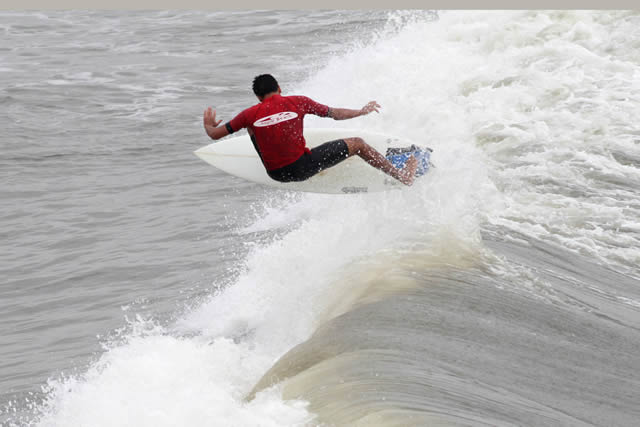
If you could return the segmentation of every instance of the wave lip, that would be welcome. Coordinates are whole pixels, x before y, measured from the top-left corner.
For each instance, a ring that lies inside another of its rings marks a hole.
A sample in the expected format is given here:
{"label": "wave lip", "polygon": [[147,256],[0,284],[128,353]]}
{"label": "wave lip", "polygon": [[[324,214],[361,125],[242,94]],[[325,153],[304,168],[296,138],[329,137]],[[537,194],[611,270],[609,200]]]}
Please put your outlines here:
{"label": "wave lip", "polygon": [[[603,296],[619,294],[625,289],[637,289],[625,294],[640,298],[640,283],[583,258],[534,240],[527,245],[514,243],[486,234],[486,244],[520,277],[479,265],[472,268],[445,266],[420,270],[418,263],[405,272],[418,284],[376,302],[358,306],[319,328],[309,340],[295,347],[280,359],[262,379],[254,391],[273,383],[283,382],[283,397],[309,400],[309,410],[319,415],[317,421],[333,425],[588,425],[632,425],[638,416],[637,402],[640,397],[640,362],[636,356],[640,348],[640,310],[622,300]],[[540,282],[538,287],[527,287],[525,270]],[[599,293],[591,292],[596,283],[601,288]]]}

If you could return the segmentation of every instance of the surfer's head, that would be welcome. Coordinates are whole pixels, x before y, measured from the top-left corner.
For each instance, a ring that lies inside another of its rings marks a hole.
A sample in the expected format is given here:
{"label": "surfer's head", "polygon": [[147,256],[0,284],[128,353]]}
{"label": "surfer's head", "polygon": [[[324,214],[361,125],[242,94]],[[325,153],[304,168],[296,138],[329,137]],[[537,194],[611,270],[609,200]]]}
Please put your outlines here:
{"label": "surfer's head", "polygon": [[272,75],[268,74],[261,74],[263,75],[256,76],[253,81],[253,92],[261,102],[265,97],[267,95],[274,93],[281,93],[280,88],[278,83]]}

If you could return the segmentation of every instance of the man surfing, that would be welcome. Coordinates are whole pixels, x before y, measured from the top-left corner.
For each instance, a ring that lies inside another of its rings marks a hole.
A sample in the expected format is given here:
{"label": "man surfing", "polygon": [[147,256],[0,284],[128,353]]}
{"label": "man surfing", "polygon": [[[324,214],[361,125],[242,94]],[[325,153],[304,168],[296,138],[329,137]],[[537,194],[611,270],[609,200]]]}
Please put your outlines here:
{"label": "man surfing", "polygon": [[327,142],[310,150],[306,145],[303,135],[303,120],[305,115],[309,114],[341,120],[349,119],[379,111],[380,106],[373,100],[359,110],[340,108],[331,108],[303,96],[282,96],[280,87],[275,78],[267,73],[256,77],[253,82],[253,91],[260,103],[246,109],[223,126],[219,126],[222,120],[216,120],[216,112],[210,106],[204,113],[204,125],[207,135],[214,140],[246,128],[268,174],[272,179],[281,182],[304,181],[321,171],[334,166],[349,157],[357,155],[369,164],[406,185],[412,185],[418,164],[417,159],[412,155],[402,169],[397,169],[381,154],[359,137],[352,137]]}

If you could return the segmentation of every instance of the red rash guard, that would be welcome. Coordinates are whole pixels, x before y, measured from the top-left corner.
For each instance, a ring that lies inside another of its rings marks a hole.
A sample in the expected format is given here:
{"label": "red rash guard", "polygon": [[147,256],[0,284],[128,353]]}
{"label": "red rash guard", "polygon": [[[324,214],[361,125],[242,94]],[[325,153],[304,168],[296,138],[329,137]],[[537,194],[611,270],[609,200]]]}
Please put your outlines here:
{"label": "red rash guard", "polygon": [[271,96],[260,103],[244,110],[226,124],[227,130],[232,133],[244,128],[248,128],[250,134],[254,135],[253,141],[265,167],[269,171],[281,168],[298,160],[305,152],[309,152],[303,134],[303,120],[306,113],[324,117],[329,115],[329,107],[318,103],[307,97],[301,96],[282,96],[277,94]]}

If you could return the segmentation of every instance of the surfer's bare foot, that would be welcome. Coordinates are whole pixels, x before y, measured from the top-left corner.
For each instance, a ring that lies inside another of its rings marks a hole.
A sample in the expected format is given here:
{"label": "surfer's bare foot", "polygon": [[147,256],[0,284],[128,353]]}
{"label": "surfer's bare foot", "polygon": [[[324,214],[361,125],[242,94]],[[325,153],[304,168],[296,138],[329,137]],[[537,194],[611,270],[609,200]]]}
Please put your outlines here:
{"label": "surfer's bare foot", "polygon": [[404,167],[400,171],[400,175],[399,180],[406,185],[410,186],[413,184],[418,165],[418,160],[412,155],[406,162]]}

